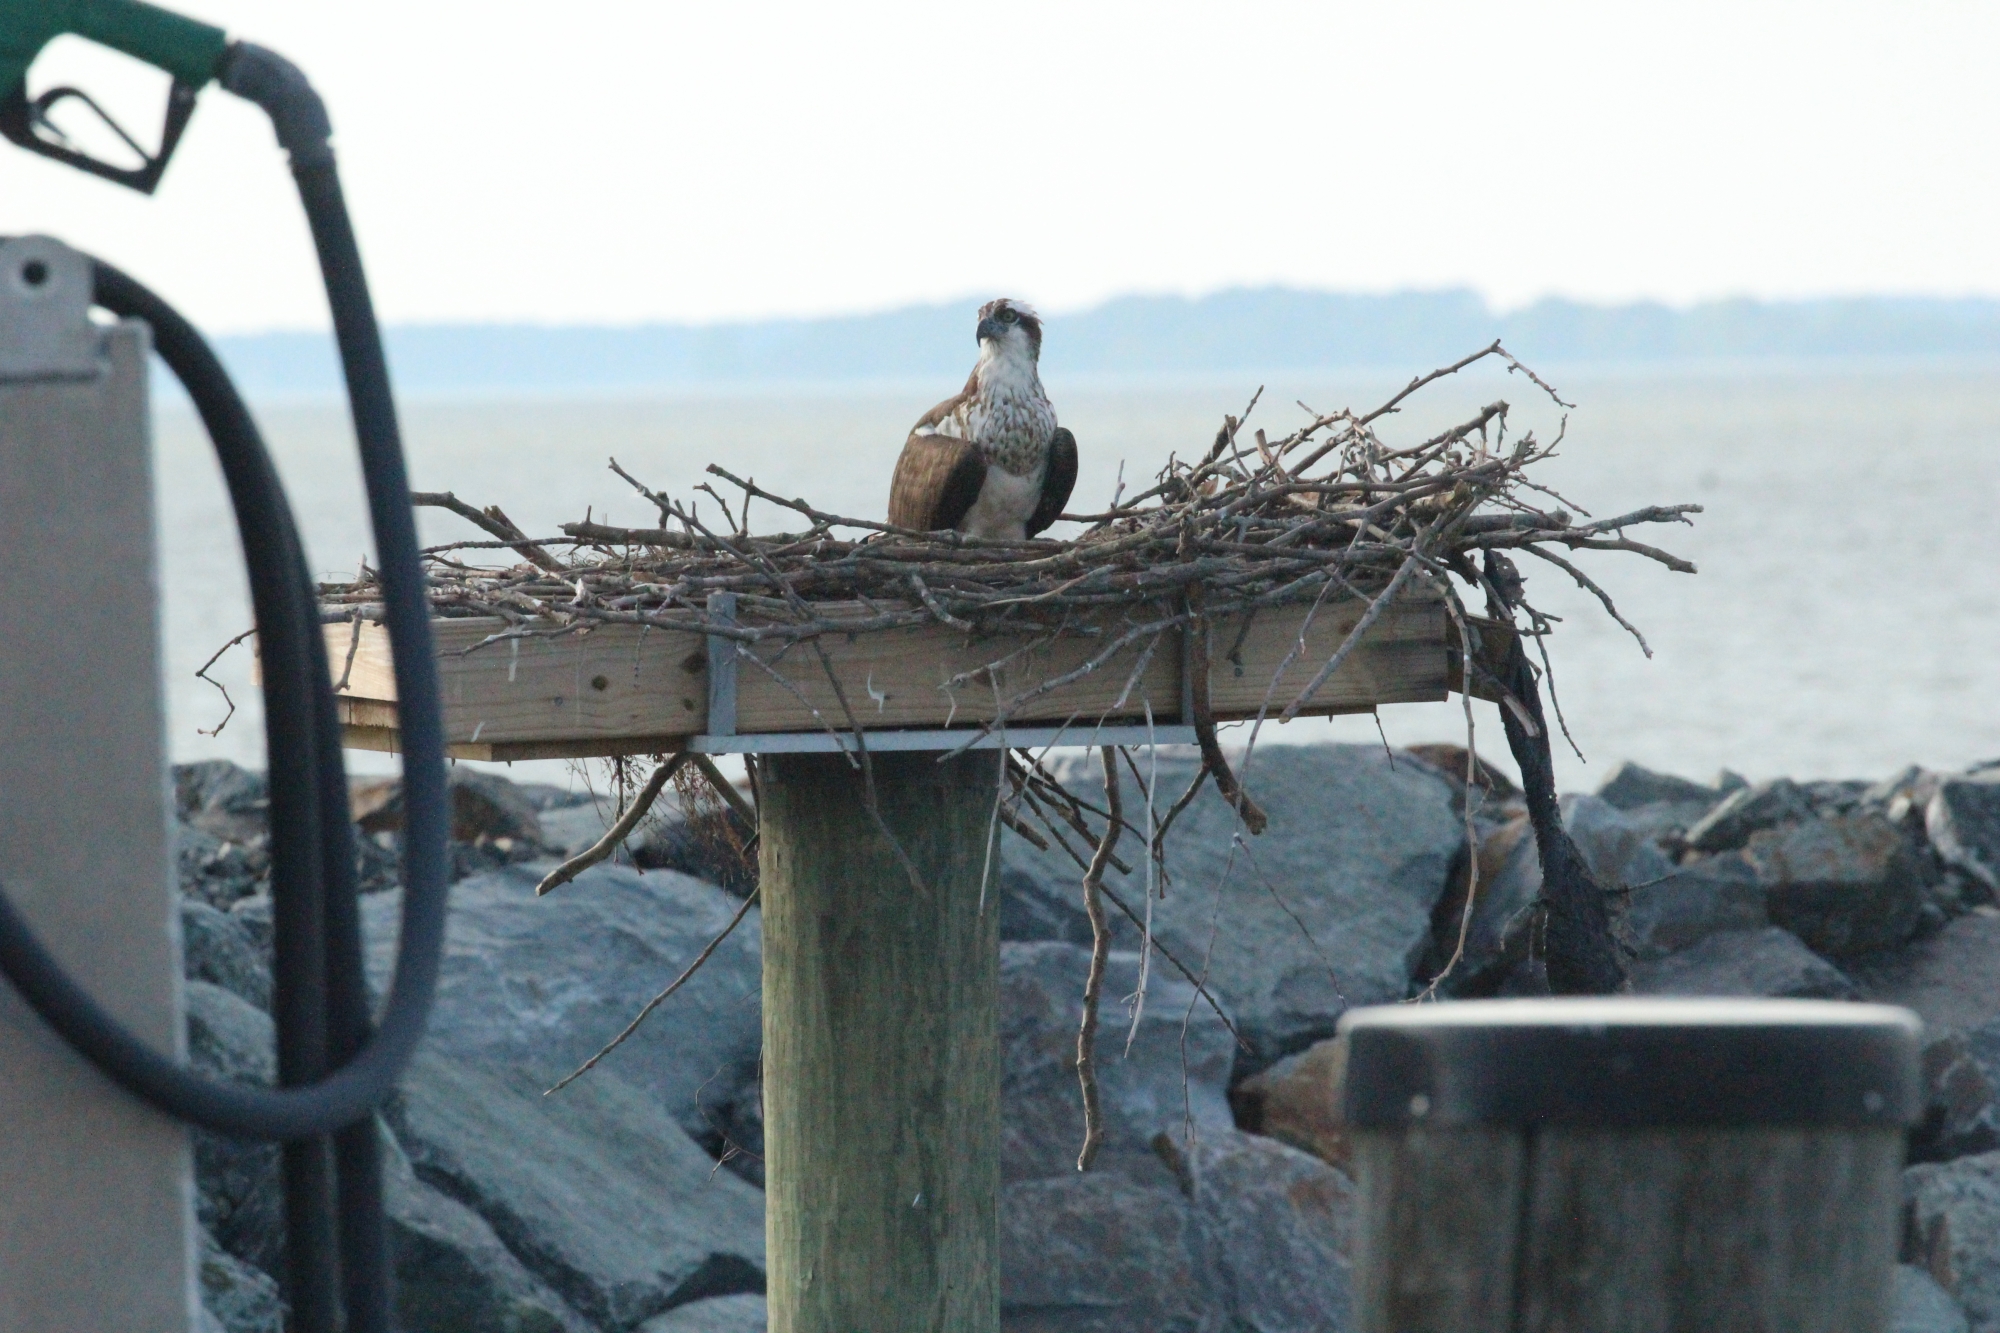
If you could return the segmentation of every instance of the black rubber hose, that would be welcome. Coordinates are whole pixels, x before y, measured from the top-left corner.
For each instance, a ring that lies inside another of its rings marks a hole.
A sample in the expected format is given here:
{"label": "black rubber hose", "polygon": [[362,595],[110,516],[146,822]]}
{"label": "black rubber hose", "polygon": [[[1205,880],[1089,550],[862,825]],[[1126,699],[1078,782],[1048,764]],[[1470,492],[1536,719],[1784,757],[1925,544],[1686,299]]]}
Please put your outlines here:
{"label": "black rubber hose", "polygon": [[[264,108],[288,157],[315,243],[335,328],[369,501],[397,683],[404,784],[405,945],[393,985],[384,1028],[398,1020],[412,929],[408,904],[422,889],[439,903],[422,992],[428,1004],[441,950],[449,823],[442,717],[421,559],[388,370],[364,271],[330,145],[331,125],[322,102],[298,67],[264,47],[233,45],[216,71],[222,86]],[[334,1140],[346,1333],[388,1333],[392,1300],[377,1130],[371,1117],[343,1128]],[[344,818],[327,839],[325,965],[329,1058],[338,1067],[369,1049],[370,1025],[357,900],[354,893],[351,830]],[[315,701],[324,803],[345,800],[346,784],[330,690],[322,689]],[[327,682],[323,639],[310,648],[319,665],[315,680]]]}
{"label": "black rubber hose", "polygon": [[[404,790],[404,943],[379,1034],[370,1040],[361,1058],[388,1039],[415,1045],[434,988],[441,951],[448,864],[449,812],[442,713],[422,563],[387,366],[363,268],[330,145],[331,128],[322,103],[301,72],[281,56],[246,42],[232,45],[217,70],[221,86],[262,106],[286,150],[315,243],[335,328],[369,501],[386,622],[393,651]],[[412,903],[435,903],[435,915],[414,916]],[[408,1003],[420,988],[422,1009]],[[414,1018],[417,1032],[400,1030]]]}
{"label": "black rubber hose", "polygon": [[[411,844],[424,825],[413,808],[425,785],[417,782],[406,758],[408,824],[405,849],[406,882],[399,958],[381,1026],[351,1062],[309,1087],[269,1089],[204,1080],[134,1036],[106,1012],[61,969],[16,910],[0,895],[0,969],[50,1026],[127,1090],[188,1122],[226,1135],[257,1140],[286,1140],[323,1135],[366,1116],[386,1098],[422,1035],[438,973],[446,904],[443,836],[448,822],[434,813],[428,823],[439,839],[433,855],[419,858]],[[108,310],[145,319],[153,325],[156,349],[189,388],[205,421],[232,450],[262,444],[227,375],[198,333],[159,298],[101,261],[97,266],[98,300]],[[274,625],[272,639],[263,646],[266,690],[283,690],[294,677],[269,655],[291,638]],[[285,529],[255,513],[245,532],[246,551],[254,539]],[[274,556],[273,568],[286,572],[278,581],[296,589],[297,564]],[[299,712],[304,752],[311,754],[311,705]],[[444,797],[441,757],[430,790],[441,807]],[[271,766],[275,781],[297,766],[281,760]],[[428,657],[416,671],[399,659],[398,678],[429,668]],[[255,508],[264,499],[254,493],[239,498]],[[319,865],[314,851],[308,873],[317,882]],[[316,683],[331,692],[324,673]],[[433,709],[433,737],[440,737]]]}

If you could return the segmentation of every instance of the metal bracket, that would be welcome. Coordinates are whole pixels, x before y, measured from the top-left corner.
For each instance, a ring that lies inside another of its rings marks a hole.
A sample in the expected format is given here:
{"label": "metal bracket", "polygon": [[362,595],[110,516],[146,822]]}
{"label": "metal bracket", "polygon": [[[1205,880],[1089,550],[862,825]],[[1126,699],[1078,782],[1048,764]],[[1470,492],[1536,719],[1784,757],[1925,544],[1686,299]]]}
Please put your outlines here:
{"label": "metal bracket", "polygon": [[89,259],[52,238],[38,235],[0,240],[0,383],[93,380],[106,373],[108,366],[103,330],[89,320],[94,283]]}
{"label": "metal bracket", "polygon": [[[1001,748],[1040,749],[1056,745],[1091,746],[1194,745],[1193,726],[1128,724],[1102,725],[1081,722],[1065,726],[1010,727],[983,733],[974,728],[864,731],[862,736],[869,752],[988,750]],[[796,733],[710,734],[693,737],[686,748],[697,753],[853,753],[857,747],[852,732],[823,731]]]}

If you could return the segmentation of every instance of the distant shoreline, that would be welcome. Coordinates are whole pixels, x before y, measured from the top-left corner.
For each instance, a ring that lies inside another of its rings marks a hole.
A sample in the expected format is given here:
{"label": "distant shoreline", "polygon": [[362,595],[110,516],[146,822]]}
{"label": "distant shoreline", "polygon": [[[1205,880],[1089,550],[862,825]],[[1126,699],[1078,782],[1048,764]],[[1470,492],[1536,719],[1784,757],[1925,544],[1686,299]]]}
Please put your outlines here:
{"label": "distant shoreline", "polygon": [[[1085,311],[1049,317],[1044,370],[1050,381],[1085,388],[1287,374],[1400,375],[1459,357],[1498,337],[1534,365],[1590,374],[1815,373],[1899,368],[1974,371],[2000,366],[2000,300],[1982,298],[1858,297],[1776,302],[1729,300],[1678,309],[1651,303],[1596,307],[1552,298],[1503,314],[1468,290],[1359,295],[1272,288],[1231,290],[1204,297],[1123,297]],[[390,326],[388,349],[399,391],[418,396],[536,396],[888,391],[965,373],[976,299],[864,315],[706,325],[567,326],[515,324]],[[331,395],[341,383],[329,333],[294,331],[218,336],[216,346],[247,395],[260,398]]]}

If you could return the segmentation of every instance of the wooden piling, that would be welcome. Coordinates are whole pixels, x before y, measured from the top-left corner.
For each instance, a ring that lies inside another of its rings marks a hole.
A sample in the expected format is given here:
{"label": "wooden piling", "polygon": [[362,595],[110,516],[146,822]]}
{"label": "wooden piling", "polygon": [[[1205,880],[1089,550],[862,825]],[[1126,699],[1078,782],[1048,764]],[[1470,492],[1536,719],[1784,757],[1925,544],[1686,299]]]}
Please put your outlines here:
{"label": "wooden piling", "polygon": [[769,1318],[773,1333],[998,1333],[997,1237],[999,1108],[997,883],[981,884],[999,769],[993,752],[947,758],[925,752],[871,756],[877,808],[909,866],[869,815],[863,776],[840,754],[770,755],[760,760],[760,809],[764,952],[764,1085]]}
{"label": "wooden piling", "polygon": [[1887,1333],[1905,1127],[1918,1109],[1917,1021],[1904,1010],[1814,1001],[1481,1001],[1356,1013],[1345,1028],[1344,1098],[1360,1189],[1356,1263],[1357,1323],[1369,1333]]}

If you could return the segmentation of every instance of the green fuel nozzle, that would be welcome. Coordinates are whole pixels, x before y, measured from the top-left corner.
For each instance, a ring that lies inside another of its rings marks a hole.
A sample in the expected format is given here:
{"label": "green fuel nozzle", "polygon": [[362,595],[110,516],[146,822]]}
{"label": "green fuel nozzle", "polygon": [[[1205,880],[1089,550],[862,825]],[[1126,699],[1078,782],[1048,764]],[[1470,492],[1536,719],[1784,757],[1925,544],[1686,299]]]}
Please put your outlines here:
{"label": "green fuel nozzle", "polygon": [[[156,187],[192,113],[198,91],[214,78],[229,46],[226,34],[220,29],[136,0],[0,0],[0,135],[29,150],[149,194]],[[173,80],[159,146],[149,152],[84,91],[70,86],[53,88],[29,98],[26,81],[29,68],[51,40],[70,34],[118,51],[167,72]],[[96,158],[71,142],[51,120],[50,110],[65,102],[79,102],[103,122],[139,158],[141,165],[128,168]]]}

